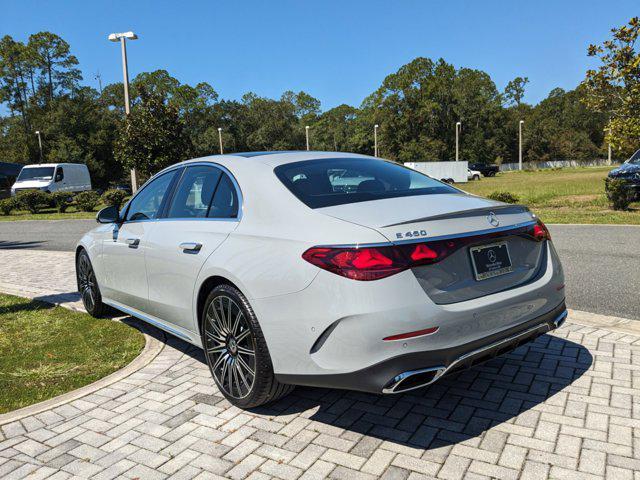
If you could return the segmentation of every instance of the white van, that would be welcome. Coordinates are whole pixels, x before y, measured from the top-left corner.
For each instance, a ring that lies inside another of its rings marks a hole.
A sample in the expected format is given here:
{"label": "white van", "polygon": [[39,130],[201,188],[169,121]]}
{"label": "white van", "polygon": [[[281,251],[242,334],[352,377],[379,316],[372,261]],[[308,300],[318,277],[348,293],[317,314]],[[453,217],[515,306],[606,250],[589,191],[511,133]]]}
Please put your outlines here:
{"label": "white van", "polygon": [[60,163],[56,164],[37,164],[24,166],[11,189],[11,195],[13,196],[24,190],[32,190],[37,189],[49,193],[60,191],[77,192],[91,190],[91,182],[88,169],[85,164]]}

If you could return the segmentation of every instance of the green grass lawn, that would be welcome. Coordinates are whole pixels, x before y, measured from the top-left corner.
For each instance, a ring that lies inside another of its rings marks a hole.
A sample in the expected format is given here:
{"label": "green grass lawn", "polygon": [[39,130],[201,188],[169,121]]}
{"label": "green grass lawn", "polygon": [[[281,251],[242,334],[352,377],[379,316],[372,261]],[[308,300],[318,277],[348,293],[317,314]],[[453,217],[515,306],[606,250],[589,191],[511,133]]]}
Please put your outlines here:
{"label": "green grass lawn", "polygon": [[0,294],[0,414],[36,403],[89,384],[127,365],[140,353],[145,343],[144,337],[138,330],[125,324],[107,319],[95,319],[85,314],[18,297]]}
{"label": "green grass lawn", "polygon": [[496,177],[486,178],[458,186],[464,190],[477,195],[486,196],[495,191],[508,191],[520,196],[520,203],[526,204],[544,221],[548,223],[626,224],[640,224],[640,203],[632,204],[630,211],[614,211],[609,208],[604,191],[604,180],[611,167],[595,167],[591,168],[572,168],[556,170],[544,170],[533,172],[514,172],[500,174]]}

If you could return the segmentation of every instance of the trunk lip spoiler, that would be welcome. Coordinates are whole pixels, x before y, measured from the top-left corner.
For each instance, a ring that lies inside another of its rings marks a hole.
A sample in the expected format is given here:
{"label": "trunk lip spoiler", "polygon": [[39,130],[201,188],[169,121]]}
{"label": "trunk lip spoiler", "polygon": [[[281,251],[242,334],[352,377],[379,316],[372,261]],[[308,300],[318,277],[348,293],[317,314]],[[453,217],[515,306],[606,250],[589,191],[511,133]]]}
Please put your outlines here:
{"label": "trunk lip spoiler", "polygon": [[468,217],[477,216],[484,213],[499,212],[509,214],[526,213],[530,211],[528,207],[524,205],[497,205],[490,207],[482,207],[464,210],[414,219],[392,224],[382,226],[381,228],[385,228],[415,223],[424,222],[447,219],[463,218]]}
{"label": "trunk lip spoiler", "polygon": [[486,229],[431,237],[423,237],[415,239],[405,240],[392,242],[392,241],[369,243],[318,245],[313,248],[368,248],[389,246],[416,243],[426,243],[428,242],[483,235],[493,233],[500,233],[532,226],[538,222],[535,218],[531,220],[501,227],[497,227]]}

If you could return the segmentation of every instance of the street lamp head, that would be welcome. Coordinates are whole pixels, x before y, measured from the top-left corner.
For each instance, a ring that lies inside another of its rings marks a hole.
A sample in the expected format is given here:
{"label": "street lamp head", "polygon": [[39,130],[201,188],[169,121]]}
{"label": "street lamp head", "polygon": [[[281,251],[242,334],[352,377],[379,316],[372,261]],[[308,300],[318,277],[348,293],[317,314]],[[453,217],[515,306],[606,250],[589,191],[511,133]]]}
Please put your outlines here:
{"label": "street lamp head", "polygon": [[519,124],[520,122],[520,125],[524,124],[524,120],[520,120]]}
{"label": "street lamp head", "polygon": [[118,42],[122,38],[128,39],[130,40],[134,40],[138,39],[138,37],[134,32],[130,31],[129,32],[117,33],[112,33],[108,35],[108,40],[114,42]]}
{"label": "street lamp head", "polygon": [[461,122],[459,120],[457,123],[456,121],[456,126],[459,126],[457,127],[461,126]]}
{"label": "street lamp head", "polygon": [[309,126],[305,126],[305,128],[307,131],[310,127]]}
{"label": "street lamp head", "polygon": [[378,124],[375,124],[374,127],[375,128],[377,129],[379,126]]}
{"label": "street lamp head", "polygon": [[40,131],[38,130],[34,132],[36,133],[34,134],[39,135],[40,133]]}
{"label": "street lamp head", "polygon": [[221,126],[220,128],[219,126],[218,131],[221,132],[222,130]]}

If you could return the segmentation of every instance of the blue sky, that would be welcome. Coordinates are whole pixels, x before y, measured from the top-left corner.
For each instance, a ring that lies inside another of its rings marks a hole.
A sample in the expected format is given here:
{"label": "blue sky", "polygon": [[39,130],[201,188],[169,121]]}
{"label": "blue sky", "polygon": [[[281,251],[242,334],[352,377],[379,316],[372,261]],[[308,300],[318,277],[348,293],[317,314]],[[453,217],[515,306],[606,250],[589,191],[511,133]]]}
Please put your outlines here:
{"label": "blue sky", "polygon": [[120,53],[117,45],[106,41],[109,32],[134,30],[141,38],[129,44],[130,77],[142,71],[165,69],[182,82],[194,84],[201,81],[210,82],[223,98],[238,99],[245,92],[252,91],[262,96],[277,97],[285,90],[303,90],[321,100],[323,110],[345,103],[358,106],[365,96],[378,87],[385,76],[416,57],[443,58],[454,65],[481,69],[489,73],[500,90],[516,75],[530,78],[525,100],[537,104],[554,87],[573,88],[583,79],[585,70],[596,63],[585,55],[588,44],[605,41],[611,28],[626,23],[630,17],[640,14],[638,0],[602,1],[584,0],[528,1],[455,0],[389,1],[368,0],[264,1],[62,1],[0,0],[0,33],[25,41],[31,33],[47,29],[65,38],[80,61],[86,83],[97,87],[95,73],[99,70],[104,84],[121,80]]}

